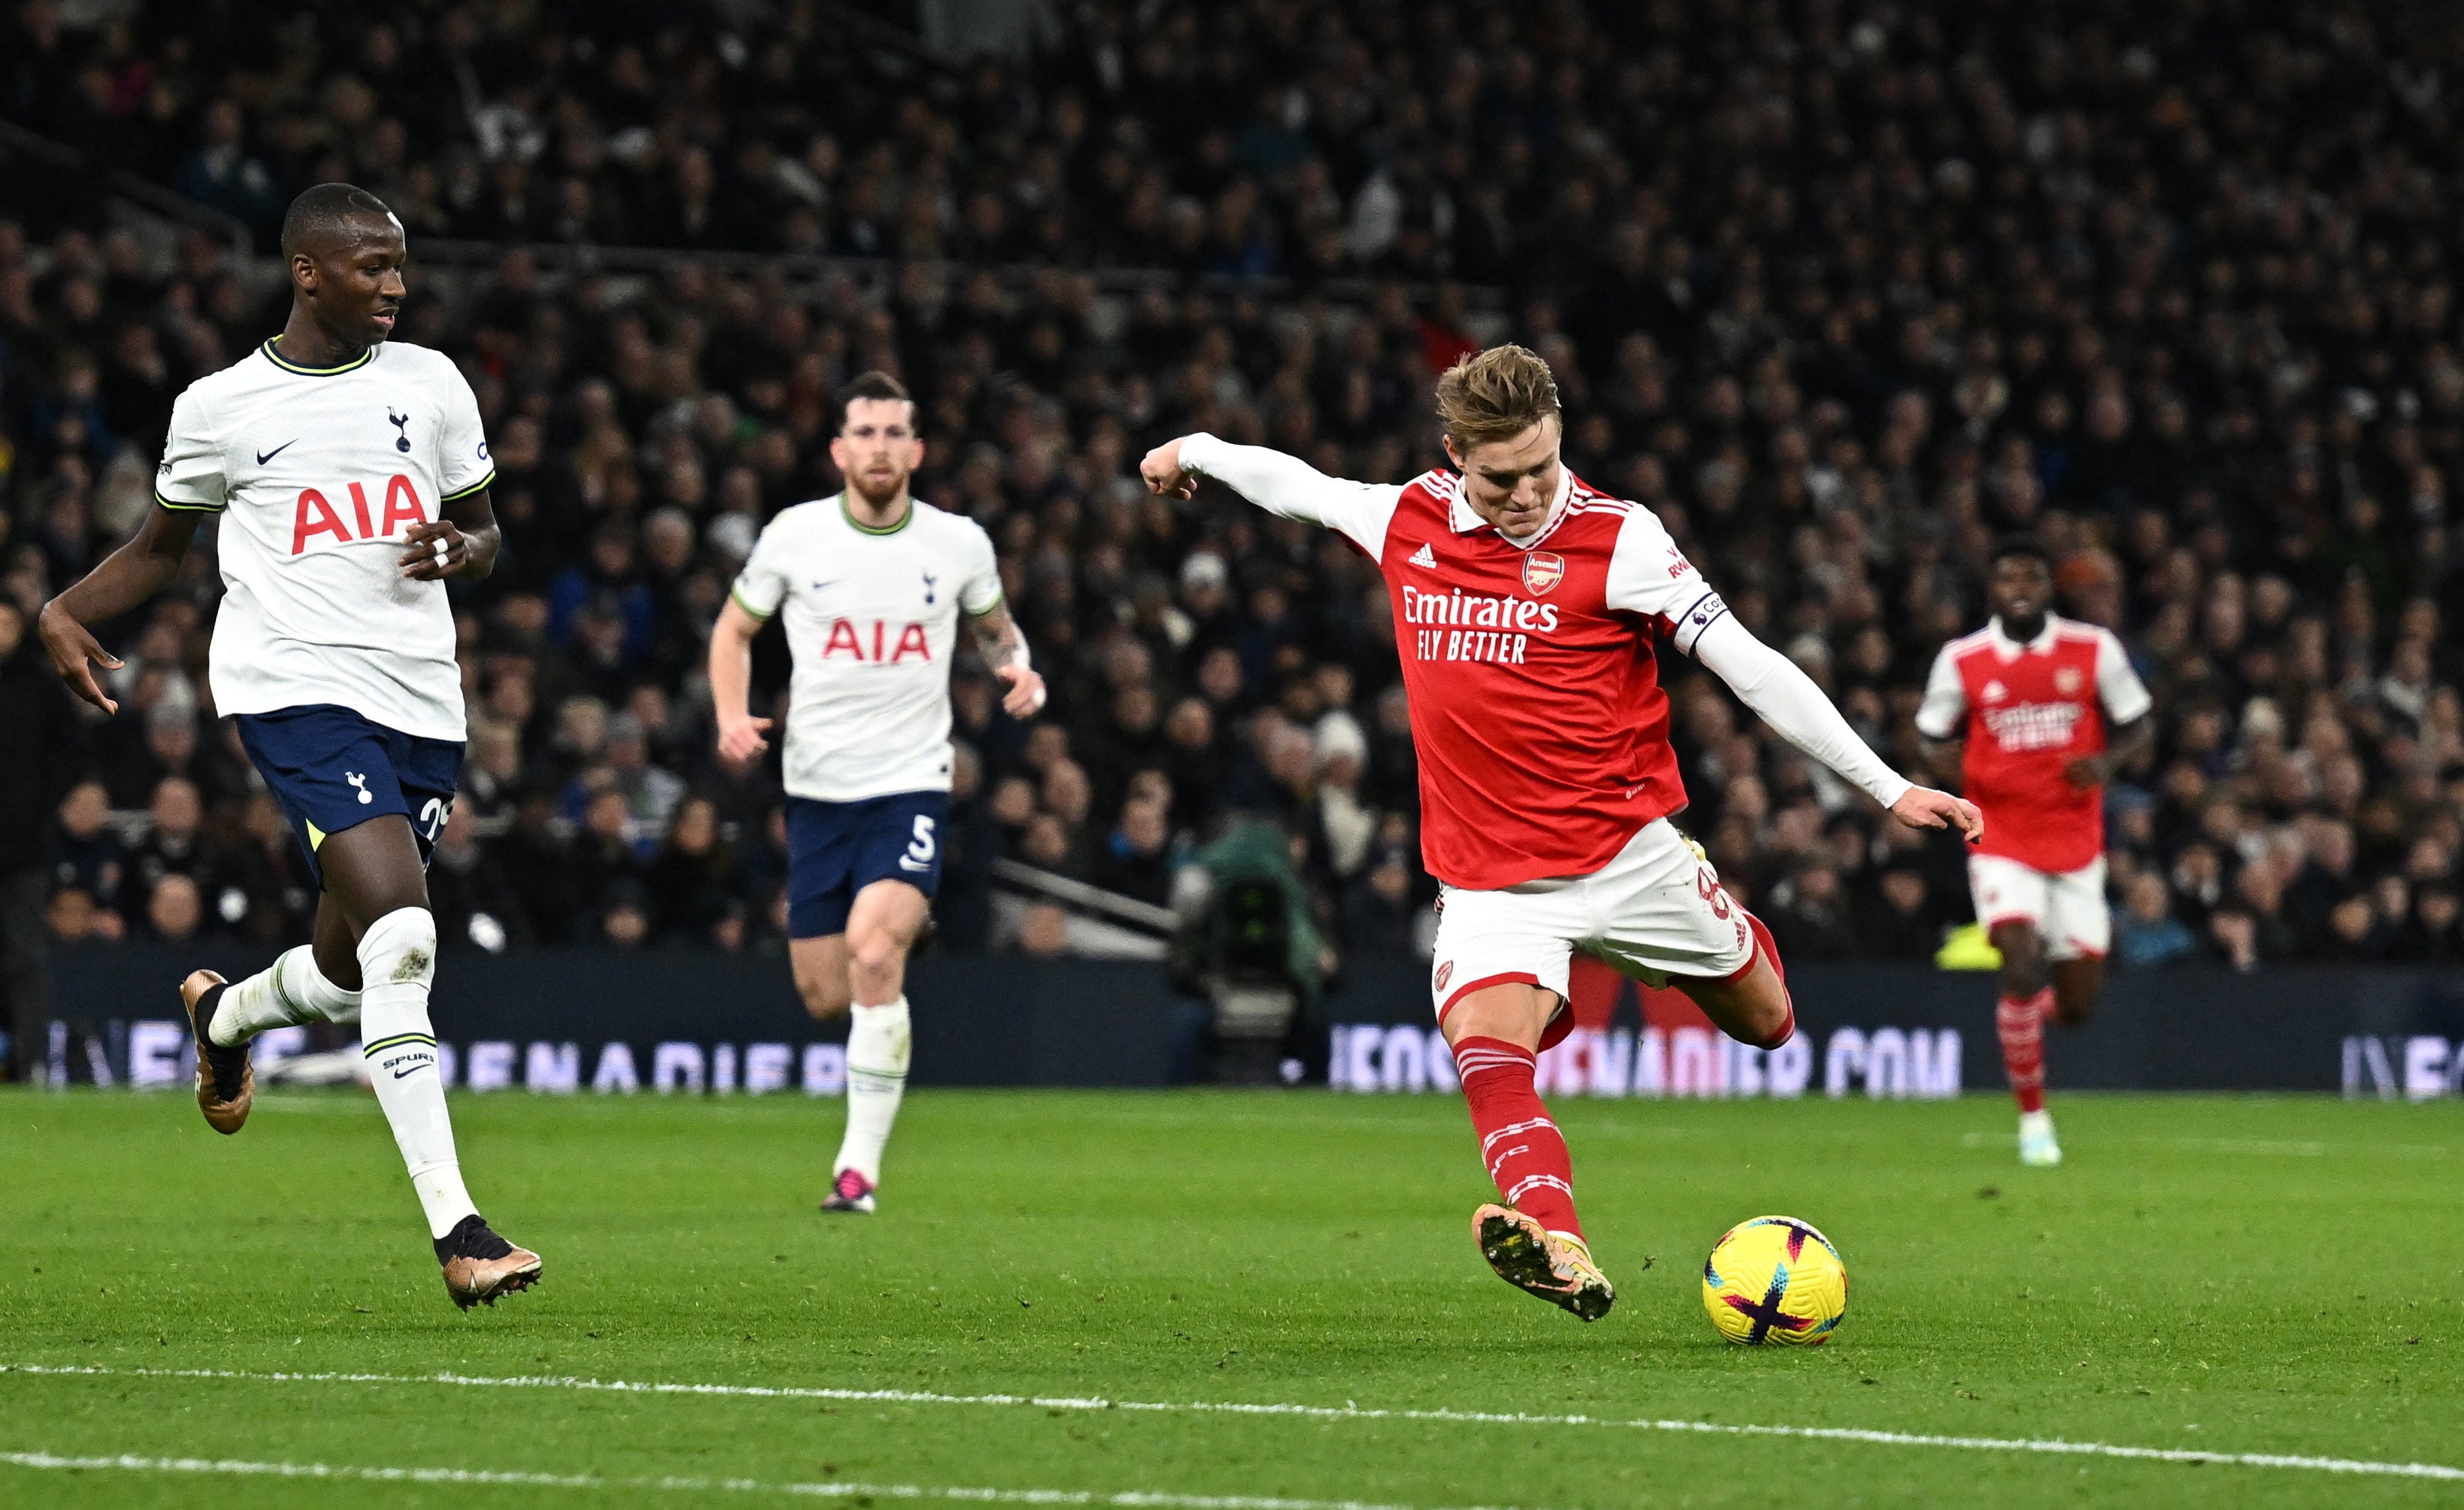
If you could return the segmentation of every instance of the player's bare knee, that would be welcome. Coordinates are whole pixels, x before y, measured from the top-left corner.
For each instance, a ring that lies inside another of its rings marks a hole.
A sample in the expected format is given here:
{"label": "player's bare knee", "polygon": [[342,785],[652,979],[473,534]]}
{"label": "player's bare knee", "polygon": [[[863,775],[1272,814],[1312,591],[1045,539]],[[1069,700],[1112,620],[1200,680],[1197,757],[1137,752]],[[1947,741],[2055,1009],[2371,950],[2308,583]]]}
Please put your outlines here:
{"label": "player's bare knee", "polygon": [[892,979],[900,973],[906,951],[906,943],[889,929],[869,929],[849,932],[850,970],[858,981],[875,983]]}

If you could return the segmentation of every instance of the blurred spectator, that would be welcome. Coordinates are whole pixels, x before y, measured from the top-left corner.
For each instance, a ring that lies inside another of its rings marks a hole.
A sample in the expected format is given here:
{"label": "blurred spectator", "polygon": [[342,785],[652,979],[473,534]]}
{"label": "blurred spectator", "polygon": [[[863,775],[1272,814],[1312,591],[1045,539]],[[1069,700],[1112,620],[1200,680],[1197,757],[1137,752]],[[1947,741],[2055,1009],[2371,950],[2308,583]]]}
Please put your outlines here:
{"label": "blurred spectator", "polygon": [[176,871],[164,874],[153,886],[147,897],[145,918],[150,936],[159,942],[175,943],[188,941],[198,935],[206,915],[199,886],[189,875]]}
{"label": "blurred spectator", "polygon": [[90,895],[78,887],[66,887],[53,893],[47,908],[46,921],[51,939],[63,944],[76,944],[90,940],[112,941],[122,937],[124,930],[116,914],[99,908]]}
{"label": "blurred spectator", "polygon": [[1767,918],[1784,959],[1815,961],[1847,959],[1859,952],[1857,935],[1837,871],[1827,864],[1807,864],[1773,889]]}
{"label": "blurred spectator", "polygon": [[735,894],[737,867],[732,848],[721,838],[716,805],[707,798],[695,797],[683,801],[673,826],[646,875],[649,915],[659,934],[669,941],[704,947],[739,948],[745,940],[744,920]]}
{"label": "blurred spectator", "polygon": [[650,908],[642,882],[627,876],[609,887],[599,916],[600,941],[618,949],[639,948],[649,939],[652,927]]}
{"label": "blurred spectator", "polygon": [[2459,918],[2464,918],[2464,906],[2452,886],[2438,885],[2424,888],[2413,897],[2413,912],[2397,944],[2396,956],[2408,964],[2448,966],[2464,959],[2464,936],[2459,936]]}
{"label": "blurred spectator", "polygon": [[1107,889],[1160,908],[1169,902],[1173,880],[1168,849],[1170,832],[1165,805],[1152,799],[1133,798],[1124,804],[1119,821],[1106,841],[1091,868],[1089,879]]}
{"label": "blurred spectator", "polygon": [[2171,900],[2165,878],[2153,871],[2142,871],[2132,879],[2127,888],[2125,906],[2118,910],[2114,926],[2113,959],[2120,968],[2130,970],[2154,969],[2194,956],[2198,944],[2183,922],[2171,915]]}
{"label": "blurred spectator", "polygon": [[1857,913],[1856,931],[1859,953],[1865,958],[1922,962],[1930,958],[1942,944],[1947,918],[1935,902],[1923,867],[1909,862],[1898,862],[1881,870],[1865,905]]}
{"label": "blurred spectator", "polygon": [[55,890],[78,890],[95,906],[108,909],[116,905],[125,868],[125,853],[117,830],[109,826],[110,805],[102,782],[90,778],[78,781],[61,801],[54,824],[52,884]]}
{"label": "blurred spectator", "polygon": [[[510,829],[492,846],[513,893],[520,902],[527,928],[507,924],[509,934],[524,932],[543,944],[569,944],[580,940],[586,901],[572,848],[560,827],[553,794],[536,787],[520,794]],[[621,798],[609,793],[621,810]]]}
{"label": "blurred spectator", "polygon": [[1414,897],[1414,879],[1418,868],[1409,855],[1400,848],[1389,848],[1375,856],[1347,888],[1340,923],[1340,940],[1346,950],[1364,956],[1404,959],[1429,955],[1435,933],[1435,914]]}
{"label": "blurred spectator", "polygon": [[[644,884],[647,873],[624,794],[609,788],[590,798],[568,859],[584,937],[603,936],[630,944],[642,942],[649,929],[649,906]],[[628,914],[621,925],[606,927],[620,908]]]}
{"label": "blurred spectator", "polygon": [[[1746,624],[1807,666],[1896,764],[1915,768],[1906,719],[1934,649],[1982,622],[1982,554],[1996,531],[2033,529],[2055,554],[2062,611],[2113,626],[2158,695],[2156,754],[2114,792],[2113,879],[2125,914],[2161,877],[2172,919],[2222,959],[2447,958],[2463,845],[2464,317],[2447,209],[2464,189],[2443,99],[2409,64],[2453,53],[2464,17],[2435,9],[2365,24],[2330,0],[2211,12],[2027,11],[1589,7],[1490,46],[1491,13],[1439,0],[1398,32],[1378,6],[1311,7],[1305,49],[1262,0],[1156,11],[1091,0],[1066,11],[1043,52],[933,79],[788,10],[617,48],[557,7],[494,17],[485,51],[530,60],[515,72],[370,66],[357,13],[311,2],[283,64],[329,93],[267,87],[200,11],[150,8],[126,55],[166,81],[160,103],[97,123],[74,80],[102,34],[67,18],[0,72],[0,112],[272,229],[297,187],[347,170],[387,195],[414,236],[502,240],[494,263],[420,262],[406,331],[472,373],[497,453],[506,566],[453,594],[472,704],[471,843],[499,867],[534,939],[569,943],[670,928],[653,870],[704,794],[741,864],[719,886],[756,936],[776,933],[778,763],[739,780],[709,762],[699,639],[765,514],[838,486],[827,456],[830,389],[869,364],[907,375],[929,445],[918,494],[983,524],[1053,695],[1031,729],[1001,715],[971,649],[954,667],[958,733],[979,762],[975,874],[999,855],[1111,882],[1133,796],[1164,805],[1168,854],[1209,843],[1236,811],[1287,826],[1311,922],[1385,940],[1432,889],[1411,847],[1418,777],[1383,584],[1340,542],[1228,498],[1148,499],[1129,474],[1146,445],[1189,428],[1285,447],[1331,473],[1392,484],[1438,464],[1425,390],[1451,352],[1516,338],[1558,362],[1570,461],[1589,483],[1651,508]],[[205,239],[143,247],[33,200],[0,235],[0,595],[31,611],[142,518],[163,402],[270,334],[278,266],[241,266]],[[1671,657],[1686,826],[1805,955],[1919,955],[1967,904],[1956,844],[1901,832]],[[233,886],[258,930],[248,777],[199,703],[219,583],[202,550],[142,623],[109,626],[120,717],[74,724],[59,748],[132,810],[182,780],[201,815],[138,842],[121,908],[142,918],[161,874],[202,877],[210,932]],[[555,248],[601,240],[676,249],[648,275],[607,278]],[[1290,77],[1309,120],[1269,130],[1220,77]],[[112,916],[98,823],[74,839],[71,912]],[[319,144],[337,101],[381,154],[363,165]],[[702,259],[716,248],[879,260],[759,265]],[[785,680],[776,634],[756,646],[757,699]]]}
{"label": "blurred spectator", "polygon": [[202,894],[214,881],[214,865],[203,832],[204,809],[194,785],[182,777],[166,777],[155,786],[148,813],[152,824],[144,839],[132,848],[129,859],[129,882],[140,898],[148,900],[165,876],[176,874],[189,878],[192,889]]}

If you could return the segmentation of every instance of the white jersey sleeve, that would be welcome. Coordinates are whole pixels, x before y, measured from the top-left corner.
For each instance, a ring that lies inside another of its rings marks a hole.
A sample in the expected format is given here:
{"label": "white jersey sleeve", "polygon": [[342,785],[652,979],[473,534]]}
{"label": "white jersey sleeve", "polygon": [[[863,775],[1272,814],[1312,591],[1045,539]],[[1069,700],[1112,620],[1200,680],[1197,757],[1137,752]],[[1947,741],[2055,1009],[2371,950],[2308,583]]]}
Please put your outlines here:
{"label": "white jersey sleeve", "polygon": [[1943,646],[1932,666],[1920,706],[1912,721],[1919,733],[1933,740],[1948,740],[1959,736],[1968,711],[1964,681],[1959,672],[1953,647],[1962,642],[1955,641]]}
{"label": "white jersey sleeve", "polygon": [[1662,622],[1673,644],[1682,652],[1693,654],[1704,631],[1729,612],[1720,595],[1706,584],[1650,509],[1631,506],[1612,552],[1605,586],[1605,603],[1610,609],[1639,614]]}
{"label": "white jersey sleeve", "polygon": [[765,621],[774,616],[786,597],[792,578],[791,565],[785,558],[786,513],[782,512],[763,527],[752,551],[731,589],[731,595],[740,608],[757,620]]}
{"label": "white jersey sleeve", "polygon": [[2097,682],[2101,700],[2110,723],[2119,727],[2144,717],[2152,708],[2152,696],[2130,664],[2125,648],[2111,631],[2098,628]]}
{"label": "white jersey sleeve", "polygon": [[165,449],[155,482],[155,500],[165,508],[186,512],[222,512],[228,505],[228,479],[223,444],[209,416],[209,405],[200,385],[191,384],[175,401]]}
{"label": "white jersey sleeve", "polygon": [[1331,478],[1304,461],[1267,448],[1239,446],[1199,431],[1183,440],[1179,456],[1185,470],[1222,481],[1255,504],[1278,515],[1336,530],[1356,543],[1374,562],[1381,558],[1387,531],[1404,490],[1401,485],[1376,485]]}
{"label": "white jersey sleeve", "polygon": [[983,615],[1001,604],[1003,595],[995,548],[987,534],[972,520],[964,520],[965,574],[959,585],[958,602],[968,615]]}
{"label": "white jersey sleeve", "polygon": [[445,370],[439,379],[441,416],[438,444],[438,467],[445,503],[452,503],[479,492],[493,483],[495,474],[475,396],[465,377],[450,361],[439,358]]}
{"label": "white jersey sleeve", "polygon": [[1796,664],[1767,645],[1732,616],[1722,614],[1696,634],[1696,653],[1702,664],[1721,677],[1749,708],[1798,749],[1810,755],[1888,808],[1915,784],[1890,768],[1855,732],[1821,689]]}

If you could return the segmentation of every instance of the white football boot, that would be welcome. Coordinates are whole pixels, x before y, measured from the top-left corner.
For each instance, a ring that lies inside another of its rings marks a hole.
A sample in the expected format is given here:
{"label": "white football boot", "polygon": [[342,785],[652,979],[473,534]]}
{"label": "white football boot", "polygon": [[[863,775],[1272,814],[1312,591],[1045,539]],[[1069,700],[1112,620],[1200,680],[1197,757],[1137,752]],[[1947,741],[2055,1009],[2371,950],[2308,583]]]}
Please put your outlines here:
{"label": "white football boot", "polygon": [[2019,1159],[2022,1164],[2030,1167],[2048,1168],[2059,1165],[2063,1158],[2049,1112],[2041,1110],[2021,1113],[2019,1119]]}

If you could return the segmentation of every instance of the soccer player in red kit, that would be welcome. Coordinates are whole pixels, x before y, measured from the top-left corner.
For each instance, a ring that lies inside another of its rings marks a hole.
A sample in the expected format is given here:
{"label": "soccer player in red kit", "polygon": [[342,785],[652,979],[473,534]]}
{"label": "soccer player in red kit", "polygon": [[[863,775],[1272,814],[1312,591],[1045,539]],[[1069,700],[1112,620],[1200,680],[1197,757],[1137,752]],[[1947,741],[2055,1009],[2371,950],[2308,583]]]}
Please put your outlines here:
{"label": "soccer player in red kit", "polygon": [[2145,750],[2152,739],[2151,698],[2112,632],[2051,615],[2052,571],[2041,544],[2014,537],[1994,547],[1987,593],[1994,615],[1988,627],[1943,646],[1932,668],[1915,725],[1938,775],[1958,777],[1988,821],[1988,834],[1968,860],[1976,913],[2002,957],[1996,1023],[2009,1079],[2020,1110],[2020,1158],[2031,1166],[2057,1166],[2062,1155],[2043,1098],[2042,1026],[2048,1016],[2071,1027],[2093,1015],[2111,930],[2105,895],[2101,791],[2114,770]]}
{"label": "soccer player in red kit", "polygon": [[1578,948],[1652,985],[1676,983],[1731,1038],[1773,1048],[1793,1036],[1793,1013],[1768,930],[1728,897],[1705,858],[1668,821],[1685,806],[1655,659],[1660,641],[1699,658],[1780,733],[1912,825],[1979,830],[1969,803],[1907,782],[1869,751],[1808,677],[1739,624],[1646,508],[1611,499],[1576,480],[1560,463],[1561,413],[1551,372],[1534,353],[1509,344],[1463,359],[1440,380],[1437,398],[1453,471],[1439,469],[1400,486],[1336,481],[1286,454],[1194,433],[1155,449],[1140,469],[1156,494],[1190,496],[1199,476],[1217,477],[1273,514],[1332,528],[1377,564],[1389,590],[1420,771],[1423,861],[1443,886],[1432,979],[1433,1006],[1453,1052],[1485,1163],[1504,1200],[1475,1213],[1475,1240],[1499,1276],[1590,1321],[1607,1313],[1615,1295],[1581,1236],[1566,1144],[1534,1090],[1535,1057],[1573,1026],[1566,1009],[1570,952]]}

